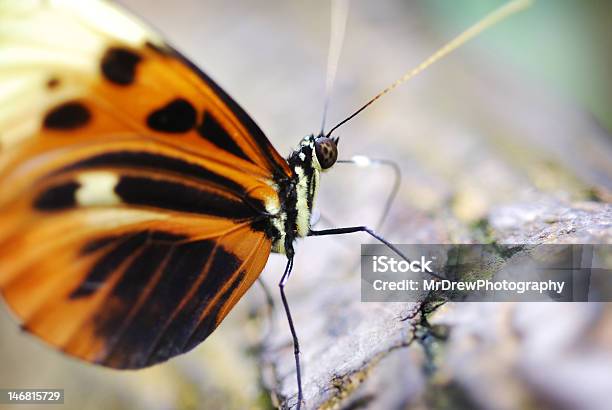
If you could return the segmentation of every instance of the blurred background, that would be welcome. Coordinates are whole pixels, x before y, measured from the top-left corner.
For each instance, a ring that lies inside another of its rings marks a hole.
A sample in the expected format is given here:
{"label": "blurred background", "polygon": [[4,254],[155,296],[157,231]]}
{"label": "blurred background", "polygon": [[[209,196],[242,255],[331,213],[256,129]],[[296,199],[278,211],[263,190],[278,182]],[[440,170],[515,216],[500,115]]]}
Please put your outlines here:
{"label": "blurred background", "polygon": [[[508,23],[484,36],[478,43],[485,48],[492,48],[513,69],[522,71],[562,97],[573,101],[592,114],[597,121],[609,131],[612,129],[612,105],[610,101],[612,94],[612,85],[607,74],[612,66],[612,58],[610,51],[612,44],[612,29],[608,23],[612,10],[612,4],[606,0],[584,2],[543,0],[535,2],[530,11],[517,18],[519,22]],[[486,1],[466,1],[454,5],[442,0],[423,3],[427,14],[431,17],[429,21],[437,33],[449,35],[471,22],[474,16],[484,13],[495,4],[504,2]]]}
{"label": "blurred background", "polygon": [[[516,202],[543,205],[521,220],[535,237],[561,220],[571,224],[578,211],[598,213],[597,224],[582,227],[592,241],[610,242],[610,202],[612,186],[612,30],[612,1],[538,1],[530,9],[496,26],[380,101],[338,131],[342,159],[358,154],[395,160],[403,171],[401,190],[382,231],[390,241],[409,243],[475,242],[508,237],[494,219],[500,208]],[[612,314],[607,305],[558,307],[490,305],[480,310],[458,306],[454,315],[465,321],[445,320],[455,334],[467,337],[471,351],[451,337],[445,346],[454,361],[421,348],[396,349],[409,344],[412,329],[397,320],[409,306],[380,306],[359,303],[358,255],[362,237],[346,237],[306,239],[297,245],[298,257],[288,290],[304,352],[308,406],[367,408],[518,408],[561,405],[567,408],[603,405],[612,382]],[[55,352],[20,331],[5,308],[0,311],[0,388],[65,388],[66,409],[271,409],[271,391],[282,401],[296,392],[288,330],[283,314],[268,318],[262,292],[256,285],[210,338],[193,352],[148,370],[119,372],[82,364]],[[159,29],[173,45],[190,57],[245,108],[284,156],[306,135],[318,132],[322,115],[331,2],[160,0],[121,0],[122,4]],[[328,119],[328,129],[454,36],[504,2],[487,0],[445,1],[351,1],[346,36]],[[375,225],[393,181],[391,172],[383,168],[355,168],[339,165],[322,179],[319,207],[329,225]],[[383,372],[355,391],[341,384],[368,363],[382,359]],[[263,276],[274,294],[285,262],[282,257],[272,256]],[[353,345],[358,338],[391,340],[384,351]],[[570,346],[588,354],[578,355],[561,372],[558,367]],[[535,352],[553,350],[559,354],[544,364],[528,358]],[[377,398],[354,405],[349,396],[365,391]],[[320,398],[319,390],[342,392],[333,400]],[[545,228],[535,225],[541,210],[550,217]],[[345,366],[345,354],[361,358],[361,362]],[[542,341],[538,328],[557,336]],[[519,320],[521,333],[512,332],[513,319]],[[464,324],[479,328],[475,337]],[[561,323],[551,330],[541,324]],[[384,362],[393,351],[393,363]]]}

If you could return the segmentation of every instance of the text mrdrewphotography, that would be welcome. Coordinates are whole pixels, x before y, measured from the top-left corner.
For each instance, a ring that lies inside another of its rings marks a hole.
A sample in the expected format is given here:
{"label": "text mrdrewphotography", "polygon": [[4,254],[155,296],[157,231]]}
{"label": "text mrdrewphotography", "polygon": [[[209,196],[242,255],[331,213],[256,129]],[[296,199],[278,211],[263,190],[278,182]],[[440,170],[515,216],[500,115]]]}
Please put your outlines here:
{"label": "text mrdrewphotography", "polygon": [[396,281],[387,281],[380,279],[375,279],[372,284],[372,288],[376,291],[450,291],[470,292],[495,291],[515,292],[518,294],[523,294],[527,292],[536,292],[541,294],[553,292],[562,295],[565,285],[565,281],[510,281],[506,280],[494,281],[481,279],[473,281],[458,281],[431,279],[417,280],[411,279],[407,279]]}
{"label": "text mrdrewphotography", "polygon": [[610,245],[594,244],[425,244],[398,245],[395,253],[379,245],[363,244],[361,251],[361,271],[362,277],[361,300],[365,302],[417,302],[428,300],[467,302],[482,301],[486,302],[505,301],[537,302],[542,301],[574,302],[597,301],[612,301],[612,254]]}

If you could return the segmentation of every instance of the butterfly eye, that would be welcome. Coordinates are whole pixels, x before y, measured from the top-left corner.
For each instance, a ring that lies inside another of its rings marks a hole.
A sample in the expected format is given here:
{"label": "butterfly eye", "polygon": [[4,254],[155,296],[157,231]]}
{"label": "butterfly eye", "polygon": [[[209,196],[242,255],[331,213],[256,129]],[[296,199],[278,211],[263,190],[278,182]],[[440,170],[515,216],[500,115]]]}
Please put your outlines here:
{"label": "butterfly eye", "polygon": [[315,148],[317,159],[322,169],[327,169],[333,166],[337,159],[338,153],[336,140],[326,137],[320,137],[315,140]]}

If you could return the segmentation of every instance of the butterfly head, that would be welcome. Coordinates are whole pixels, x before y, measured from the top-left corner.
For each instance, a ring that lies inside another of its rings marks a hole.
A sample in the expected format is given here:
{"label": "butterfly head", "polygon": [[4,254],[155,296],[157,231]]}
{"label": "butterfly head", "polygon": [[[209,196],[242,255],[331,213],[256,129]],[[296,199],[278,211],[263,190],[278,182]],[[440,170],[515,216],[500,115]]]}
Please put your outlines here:
{"label": "butterfly head", "polygon": [[305,137],[301,140],[299,148],[292,153],[288,161],[292,167],[299,166],[305,169],[311,169],[318,172],[325,171],[329,169],[336,163],[338,155],[338,147],[339,138],[334,138],[321,135],[310,135]]}
{"label": "butterfly head", "polygon": [[318,164],[322,170],[326,170],[332,167],[336,163],[338,155],[338,151],[337,146],[338,146],[339,138],[332,138],[320,135],[314,139],[314,145],[316,157]]}

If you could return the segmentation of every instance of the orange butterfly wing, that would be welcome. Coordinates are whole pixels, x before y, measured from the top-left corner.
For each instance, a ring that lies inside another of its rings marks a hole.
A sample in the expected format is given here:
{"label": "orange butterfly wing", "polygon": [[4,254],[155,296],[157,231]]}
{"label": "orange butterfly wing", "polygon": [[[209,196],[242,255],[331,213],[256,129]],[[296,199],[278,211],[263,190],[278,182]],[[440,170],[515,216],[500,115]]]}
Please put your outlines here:
{"label": "orange butterfly wing", "polygon": [[[45,1],[30,9],[0,9],[0,89],[8,90],[0,100],[0,266],[0,290],[25,329],[75,357],[117,368],[136,368],[151,365],[193,348],[214,330],[261,272],[269,255],[274,234],[268,222],[282,206],[274,181],[292,176],[289,167],[246,113],[202,72],[140,25],[104,2],[93,1],[56,8]],[[120,26],[99,26],[105,17]],[[61,30],[73,30],[66,42]],[[33,33],[52,27],[46,35]],[[87,3],[97,13],[80,7]],[[34,44],[24,52],[23,44]]]}
{"label": "orange butterfly wing", "polygon": [[[24,241],[46,239],[52,243],[37,250],[27,262],[21,262],[19,266],[5,266],[9,271],[16,268],[17,274],[2,283],[2,293],[8,303],[23,322],[24,328],[67,353],[86,360],[118,368],[138,368],[148,366],[189,350],[194,347],[211,333],[258,276],[266,263],[271,244],[265,236],[244,226],[199,218],[175,218],[171,231],[167,225],[149,221],[110,231],[104,229],[104,234],[91,241],[91,232],[82,232],[57,240],[38,231],[31,231],[32,237],[19,237]],[[18,245],[14,247],[3,245],[0,257],[4,262],[14,254]],[[181,224],[197,224],[198,239],[185,238],[189,231]]]}

